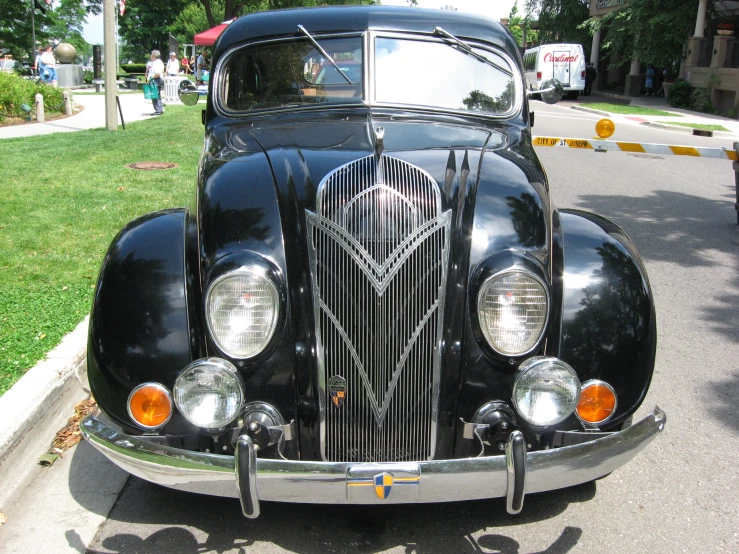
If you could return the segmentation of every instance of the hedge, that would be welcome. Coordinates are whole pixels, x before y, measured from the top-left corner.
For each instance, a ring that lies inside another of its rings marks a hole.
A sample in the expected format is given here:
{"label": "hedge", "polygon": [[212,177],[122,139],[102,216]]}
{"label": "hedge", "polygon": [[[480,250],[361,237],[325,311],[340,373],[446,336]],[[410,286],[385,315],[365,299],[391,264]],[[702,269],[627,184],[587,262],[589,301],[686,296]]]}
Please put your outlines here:
{"label": "hedge", "polygon": [[64,102],[62,89],[24,78],[13,72],[0,72],[0,121],[7,117],[21,117],[27,114],[20,108],[23,103],[31,107],[35,106],[35,95],[40,92],[44,98],[44,108],[46,113],[64,113]]}
{"label": "hedge", "polygon": [[139,73],[143,74],[146,70],[146,64],[134,63],[130,64],[121,64],[121,69],[128,73]]}

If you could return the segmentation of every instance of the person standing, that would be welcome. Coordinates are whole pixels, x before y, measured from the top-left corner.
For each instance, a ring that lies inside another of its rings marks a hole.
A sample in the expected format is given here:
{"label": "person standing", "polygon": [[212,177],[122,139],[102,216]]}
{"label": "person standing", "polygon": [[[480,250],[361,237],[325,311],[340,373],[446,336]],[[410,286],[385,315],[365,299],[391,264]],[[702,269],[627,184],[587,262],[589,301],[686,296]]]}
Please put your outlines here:
{"label": "person standing", "polygon": [[170,56],[166,66],[166,72],[167,76],[177,76],[179,73],[179,62],[177,56],[175,52],[170,52]]}
{"label": "person standing", "polygon": [[592,62],[588,62],[586,68],[584,96],[589,96],[592,90],[592,86],[595,80],[597,75],[597,71]]}
{"label": "person standing", "polygon": [[204,68],[205,64],[205,59],[202,51],[199,51],[196,60],[196,80],[198,84],[202,84],[202,72]]}
{"label": "person standing", "polygon": [[43,68],[43,65],[40,58],[44,51],[44,47],[39,47],[36,57],[35,57],[33,69],[36,71],[36,75],[39,79],[43,80],[43,76],[42,72]]}
{"label": "person standing", "polygon": [[646,72],[645,89],[646,95],[647,93],[650,97],[653,93],[654,81],[655,72],[654,67],[650,64]]}
{"label": "person standing", "polygon": [[162,115],[164,112],[162,102],[162,91],[164,84],[162,77],[165,71],[164,64],[160,58],[160,54],[159,50],[153,50],[151,53],[151,60],[152,64],[149,73],[149,81],[156,85],[158,89],[158,98],[151,100],[155,111],[153,115]]}
{"label": "person standing", "polygon": [[[47,45],[45,50],[40,57],[40,61],[44,69],[44,82],[49,83],[55,88],[57,87],[57,82],[56,61],[53,52],[53,48],[51,45]],[[48,76],[45,75],[48,71]]]}

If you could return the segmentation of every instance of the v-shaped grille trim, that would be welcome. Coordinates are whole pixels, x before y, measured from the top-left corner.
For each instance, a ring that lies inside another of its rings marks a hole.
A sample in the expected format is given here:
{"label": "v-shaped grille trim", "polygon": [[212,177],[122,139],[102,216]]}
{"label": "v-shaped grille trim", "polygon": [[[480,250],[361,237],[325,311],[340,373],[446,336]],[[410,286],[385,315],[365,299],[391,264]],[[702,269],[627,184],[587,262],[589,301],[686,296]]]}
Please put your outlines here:
{"label": "v-shaped grille trim", "polygon": [[[440,349],[449,248],[451,211],[442,212],[439,186],[427,172],[396,158],[381,156],[384,182],[379,184],[373,155],[342,166],[326,177],[319,186],[315,213],[306,210],[316,329],[322,457],[330,461],[415,461],[433,458],[438,412]],[[327,381],[346,384],[340,402],[330,400],[335,391],[326,388]]]}

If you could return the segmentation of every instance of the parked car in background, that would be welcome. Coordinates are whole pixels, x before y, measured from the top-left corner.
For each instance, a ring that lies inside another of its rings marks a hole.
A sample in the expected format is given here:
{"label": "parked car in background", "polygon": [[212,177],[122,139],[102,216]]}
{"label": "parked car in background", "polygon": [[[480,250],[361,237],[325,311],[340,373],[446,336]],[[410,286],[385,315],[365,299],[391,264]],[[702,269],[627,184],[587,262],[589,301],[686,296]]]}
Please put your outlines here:
{"label": "parked car in background", "polygon": [[525,51],[523,58],[526,86],[529,91],[538,91],[542,83],[552,79],[556,79],[561,82],[569,98],[576,98],[585,89],[586,62],[581,44],[563,44],[559,43],[541,45]]}
{"label": "parked car in background", "polygon": [[[188,207],[155,212],[129,223],[113,241],[100,269],[90,321],[87,376],[103,415],[85,419],[80,428],[87,439],[113,462],[143,479],[181,490],[239,498],[246,517],[257,517],[262,501],[368,504],[434,502],[504,497],[510,514],[521,511],[526,494],[567,487],[603,477],[628,461],[664,429],[666,417],[659,407],[634,424],[631,418],[646,396],[654,366],[656,342],[654,303],[645,268],[634,245],[618,226],[597,214],[554,207],[547,178],[533,148],[524,73],[514,40],[497,22],[453,11],[366,6],[288,10],[251,14],[231,22],[216,45],[205,115],[205,143],[192,202]],[[538,90],[547,103],[561,98],[562,85],[553,80]],[[180,96],[189,106],[198,101],[198,90],[186,82]],[[310,69],[317,63],[338,77],[319,81]]]}

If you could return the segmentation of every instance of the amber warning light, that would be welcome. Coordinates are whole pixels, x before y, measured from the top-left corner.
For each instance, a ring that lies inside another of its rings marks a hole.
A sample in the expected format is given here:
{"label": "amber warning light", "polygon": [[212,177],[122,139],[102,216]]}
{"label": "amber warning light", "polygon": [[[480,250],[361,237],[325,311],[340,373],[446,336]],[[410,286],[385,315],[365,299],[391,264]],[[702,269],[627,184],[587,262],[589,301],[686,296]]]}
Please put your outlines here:
{"label": "amber warning light", "polygon": [[610,137],[614,134],[615,130],[615,125],[613,121],[609,119],[605,118],[598,121],[595,127],[596,133],[600,139],[606,139]]}
{"label": "amber warning light", "polygon": [[602,382],[585,382],[582,387],[579,401],[576,410],[578,417],[583,421],[587,423],[598,424],[606,421],[612,416],[616,409],[617,401],[615,393],[612,387],[606,383]]}
{"label": "amber warning light", "polygon": [[142,427],[151,429],[160,427],[168,421],[172,412],[172,402],[170,392],[163,386],[156,383],[148,383],[140,386],[133,390],[129,397],[128,406],[129,415],[136,423]]}

